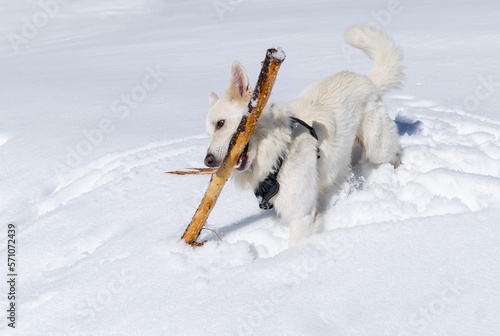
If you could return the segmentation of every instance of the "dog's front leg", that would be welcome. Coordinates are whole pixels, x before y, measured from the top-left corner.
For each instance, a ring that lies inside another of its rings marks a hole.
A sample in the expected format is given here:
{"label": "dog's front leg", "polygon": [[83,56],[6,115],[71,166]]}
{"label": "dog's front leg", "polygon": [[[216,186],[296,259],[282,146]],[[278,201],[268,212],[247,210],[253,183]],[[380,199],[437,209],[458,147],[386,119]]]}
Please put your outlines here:
{"label": "dog's front leg", "polygon": [[319,180],[317,166],[317,140],[308,133],[304,132],[295,138],[294,142],[290,147],[287,157],[278,176],[278,180],[280,184],[280,190],[275,201],[275,207],[278,213],[290,227],[290,232],[289,245],[294,246],[298,244],[304,239],[313,233],[313,224],[317,206],[319,187]]}
{"label": "dog's front leg", "polygon": [[310,179],[307,184],[299,185],[299,188],[287,188],[290,186],[285,184],[276,199],[275,205],[278,213],[284,222],[290,226],[289,246],[292,247],[297,245],[304,239],[313,233],[314,222],[316,213],[316,207],[317,191],[315,179]]}
{"label": "dog's front leg", "polygon": [[314,215],[315,214],[312,213],[296,218],[290,220],[290,231],[289,246],[292,247],[298,245],[300,242],[311,234],[314,220]]}

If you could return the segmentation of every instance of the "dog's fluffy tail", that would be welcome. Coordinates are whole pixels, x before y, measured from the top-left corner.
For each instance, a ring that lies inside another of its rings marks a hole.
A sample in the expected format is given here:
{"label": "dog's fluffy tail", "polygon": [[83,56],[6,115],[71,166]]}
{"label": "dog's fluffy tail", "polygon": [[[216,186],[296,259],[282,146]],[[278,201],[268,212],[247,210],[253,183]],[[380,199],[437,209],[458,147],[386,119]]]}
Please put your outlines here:
{"label": "dog's fluffy tail", "polygon": [[351,45],[364,51],[373,61],[373,67],[368,75],[382,95],[390,90],[400,87],[404,76],[402,63],[403,55],[401,51],[392,38],[384,32],[372,26],[364,25],[355,25],[348,28],[345,33],[345,40]]}

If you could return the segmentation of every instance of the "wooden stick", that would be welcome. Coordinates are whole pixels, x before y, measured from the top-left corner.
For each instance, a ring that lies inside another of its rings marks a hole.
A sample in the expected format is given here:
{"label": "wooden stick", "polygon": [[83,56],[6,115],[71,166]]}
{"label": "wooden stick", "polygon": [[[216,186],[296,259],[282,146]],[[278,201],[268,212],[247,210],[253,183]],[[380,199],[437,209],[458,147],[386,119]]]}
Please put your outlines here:
{"label": "wooden stick", "polygon": [[182,237],[188,244],[194,244],[199,235],[204,224],[215,204],[236,163],[249,141],[251,135],[266,104],[269,99],[278,71],[285,58],[283,50],[269,49],[263,62],[261,71],[251,99],[238,127],[230,143],[228,151],[225,158],[213,177],[204,196],[199,207],[193,217],[191,222],[185,231]]}
{"label": "wooden stick", "polygon": [[165,172],[165,174],[187,175],[207,175],[216,173],[217,169],[218,168],[185,168],[189,171],[182,170],[178,171],[173,171]]}

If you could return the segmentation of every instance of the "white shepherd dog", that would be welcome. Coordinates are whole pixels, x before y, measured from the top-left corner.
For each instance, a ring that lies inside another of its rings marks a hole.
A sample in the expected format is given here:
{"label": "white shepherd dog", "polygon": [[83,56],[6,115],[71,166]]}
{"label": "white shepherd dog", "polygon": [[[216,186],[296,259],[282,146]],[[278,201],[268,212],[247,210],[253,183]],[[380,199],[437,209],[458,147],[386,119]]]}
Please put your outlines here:
{"label": "white shepherd dog", "polygon": [[[397,125],[389,117],[381,96],[390,90],[399,87],[404,76],[402,69],[402,53],[391,38],[385,33],[371,26],[358,25],[347,28],[345,38],[348,43],[364,51],[373,60],[373,67],[367,76],[343,71],[319,81],[306,88],[297,98],[287,103],[268,103],[260,118],[248,145],[238,161],[234,175],[238,183],[255,191],[262,209],[275,208],[277,212],[291,227],[289,245],[294,246],[306,237],[321,230],[323,217],[328,207],[332,196],[345,181],[351,160],[353,146],[360,145],[363,151],[363,158],[375,164],[391,163],[396,167],[399,163],[399,152]],[[225,96],[219,99],[213,91],[209,96],[211,106],[206,121],[206,130],[211,139],[204,164],[210,167],[218,167],[226,155],[230,141],[250,100],[252,92],[245,69],[239,62],[233,62],[231,69],[231,78]]]}

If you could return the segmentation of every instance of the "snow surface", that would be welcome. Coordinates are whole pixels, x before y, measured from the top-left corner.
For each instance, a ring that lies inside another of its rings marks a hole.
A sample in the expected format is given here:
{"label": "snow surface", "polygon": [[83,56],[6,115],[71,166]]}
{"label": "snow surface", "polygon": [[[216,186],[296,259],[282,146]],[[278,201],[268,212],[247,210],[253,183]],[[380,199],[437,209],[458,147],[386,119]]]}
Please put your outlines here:
{"label": "snow surface", "polygon": [[[16,330],[7,327],[7,283],[0,284],[0,308],[4,313],[0,327],[1,335],[496,335],[500,335],[500,114],[499,1],[493,1],[303,1],[213,1],[190,0],[110,1],[0,0],[0,74],[2,97],[0,129],[0,197],[1,255],[7,256],[7,223],[16,223],[18,273]],[[297,248],[287,249],[288,227],[269,212],[261,211],[251,191],[241,191],[228,183],[207,224],[221,235],[223,243],[210,231],[203,231],[204,247],[192,248],[179,241],[208,184],[208,176],[170,176],[163,171],[202,166],[208,140],[203,131],[210,90],[222,94],[227,84],[231,62],[240,59],[254,82],[267,48],[281,46],[287,54],[272,94],[275,100],[290,100],[310,83],[343,69],[366,73],[372,65],[366,56],[343,43],[343,31],[349,24],[379,22],[404,49],[407,78],[404,89],[385,96],[391,115],[400,125],[403,164],[395,170],[390,165],[372,166],[360,162],[329,211],[324,233],[309,238]]]}

